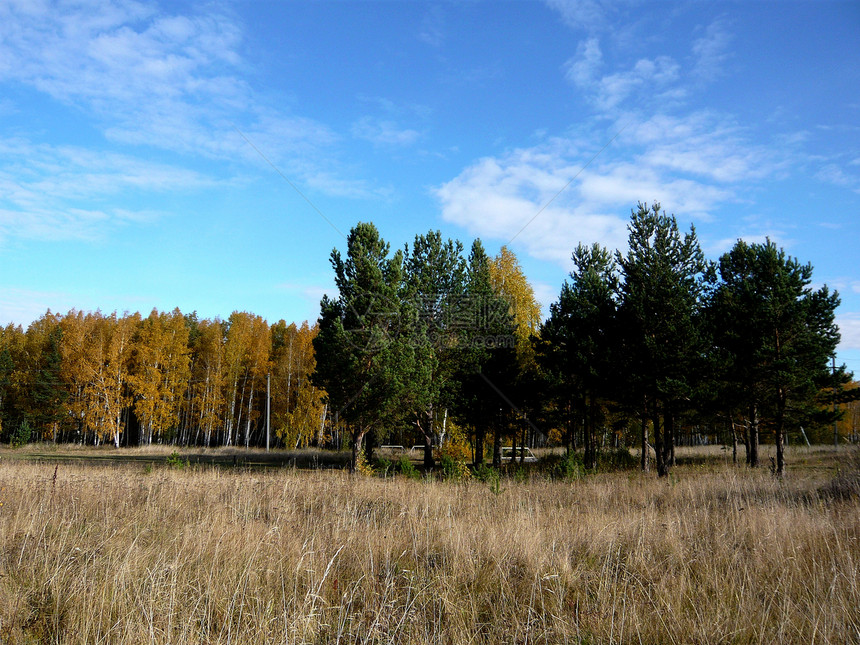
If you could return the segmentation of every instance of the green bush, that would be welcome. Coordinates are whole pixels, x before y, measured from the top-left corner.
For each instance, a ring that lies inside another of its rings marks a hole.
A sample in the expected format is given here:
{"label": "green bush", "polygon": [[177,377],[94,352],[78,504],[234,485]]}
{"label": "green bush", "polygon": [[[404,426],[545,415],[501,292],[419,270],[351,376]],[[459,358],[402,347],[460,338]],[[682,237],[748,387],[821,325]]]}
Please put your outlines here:
{"label": "green bush", "polygon": [[10,438],[10,443],[13,448],[18,448],[27,444],[30,440],[32,436],[32,429],[27,419],[24,419]]}
{"label": "green bush", "polygon": [[471,473],[467,465],[462,461],[460,461],[448,454],[444,453],[440,455],[440,464],[442,471],[443,479],[450,481],[461,481],[470,477]]}
{"label": "green bush", "polygon": [[177,450],[173,450],[173,451],[167,458],[167,463],[169,467],[177,469],[183,469],[189,466],[190,464],[188,460],[183,460]]}
{"label": "green bush", "polygon": [[398,471],[407,477],[414,480],[420,480],[422,476],[420,472],[406,455],[402,455],[396,465]]}
{"label": "green bush", "polygon": [[393,472],[393,465],[391,461],[386,458],[382,457],[374,460],[373,469],[376,473],[380,474],[383,477],[388,477],[389,472]]}
{"label": "green bush", "polygon": [[551,455],[542,460],[545,470],[551,479],[572,480],[576,480],[585,476],[586,472],[583,462],[582,454],[572,451],[564,455]]}
{"label": "green bush", "polygon": [[489,467],[485,463],[481,463],[474,469],[474,477],[479,481],[487,483],[498,480],[499,478],[499,472],[493,468]]}
{"label": "green bush", "polygon": [[630,453],[629,449],[620,446],[619,448],[598,452],[598,468],[606,471],[629,470],[639,468],[639,462],[637,457]]}

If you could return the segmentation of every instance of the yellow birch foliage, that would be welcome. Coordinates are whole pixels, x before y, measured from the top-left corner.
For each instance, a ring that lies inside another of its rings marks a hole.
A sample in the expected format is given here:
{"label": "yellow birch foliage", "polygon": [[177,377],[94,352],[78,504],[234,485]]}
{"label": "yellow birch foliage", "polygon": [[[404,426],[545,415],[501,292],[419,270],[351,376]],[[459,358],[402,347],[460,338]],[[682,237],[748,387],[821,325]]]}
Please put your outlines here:
{"label": "yellow birch foliage", "polygon": [[169,438],[170,433],[178,426],[180,405],[184,396],[190,376],[190,364],[188,342],[188,330],[181,312],[176,309],[169,314],[153,310],[149,317],[142,321],[135,348],[135,369],[130,381],[135,399],[135,411],[141,424],[146,442],[150,443],[155,435]]}
{"label": "yellow birch foliage", "polygon": [[227,377],[225,366],[224,350],[225,346],[224,330],[222,322],[216,318],[215,320],[203,320],[198,323],[198,333],[193,350],[196,358],[191,376],[189,403],[190,411],[189,420],[203,435],[202,439],[205,446],[210,446],[213,440],[217,440],[217,433],[222,421],[225,408],[225,394],[224,389]]}
{"label": "yellow birch foliage", "polygon": [[244,424],[244,440],[248,443],[251,423],[255,421],[259,413],[254,405],[255,397],[260,392],[265,393],[265,380],[269,367],[269,357],[271,346],[271,334],[269,326],[262,317],[245,312],[235,312],[229,318],[225,349],[225,356],[227,368],[227,424],[225,444],[229,445],[235,439],[238,444],[239,438],[240,426]]}
{"label": "yellow birch foliage", "polygon": [[272,326],[273,349],[272,354],[272,410],[273,426],[277,435],[287,447],[305,447],[317,438],[322,420],[324,392],[311,384],[310,377],[316,367],[316,362],[312,342],[318,331],[317,325],[310,327],[306,321],[299,328],[294,324],[287,325],[283,320]]}
{"label": "yellow birch foliage", "polygon": [[537,335],[541,322],[541,306],[535,297],[533,289],[525,275],[519,262],[515,255],[507,246],[503,246],[498,255],[489,260],[489,267],[491,283],[494,292],[508,302],[516,326],[517,356],[521,366],[526,366],[534,361],[530,337]]}
{"label": "yellow birch foliage", "polygon": [[450,419],[447,422],[446,438],[438,450],[438,457],[443,463],[445,469],[445,461],[450,460],[450,466],[453,470],[449,475],[458,480],[468,479],[472,474],[467,465],[471,460],[472,451],[467,432]]}

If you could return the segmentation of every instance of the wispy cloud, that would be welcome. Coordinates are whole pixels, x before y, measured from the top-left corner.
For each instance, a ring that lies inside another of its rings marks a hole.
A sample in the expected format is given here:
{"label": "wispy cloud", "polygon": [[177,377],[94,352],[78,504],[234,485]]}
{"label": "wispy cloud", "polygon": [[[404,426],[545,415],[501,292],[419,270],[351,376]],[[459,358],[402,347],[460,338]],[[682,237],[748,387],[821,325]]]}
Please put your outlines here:
{"label": "wispy cloud", "polygon": [[0,140],[0,190],[0,238],[11,235],[42,239],[97,238],[111,226],[122,223],[150,221],[159,215],[151,210],[134,210],[113,206],[112,198],[119,194],[195,190],[211,186],[212,180],[194,171],[113,153],[96,152],[78,147],[35,144],[23,139]]}
{"label": "wispy cloud", "polygon": [[80,308],[81,304],[76,295],[57,292],[36,291],[18,288],[0,287],[0,326],[5,326],[12,321],[25,327],[45,314],[49,309],[55,313],[64,313],[76,306]]}
{"label": "wispy cloud", "polygon": [[[190,15],[172,15],[157,11],[148,4],[122,0],[89,3],[15,2],[0,3],[0,81],[21,83],[95,117],[108,142],[172,151],[191,158],[226,159],[258,164],[258,156],[235,130],[238,126],[272,161],[302,182],[314,177],[316,189],[340,195],[345,178],[338,176],[340,168],[334,148],[340,139],[329,127],[311,118],[289,113],[268,104],[244,80],[247,65],[242,56],[244,34],[237,18],[226,9],[210,6]],[[321,178],[332,177],[330,185]]]}
{"label": "wispy cloud", "polygon": [[692,51],[694,58],[693,75],[705,81],[712,81],[723,73],[724,67],[731,55],[731,49],[732,35],[725,20],[717,20],[708,25],[704,30],[704,34],[693,42]]}
{"label": "wispy cloud", "polygon": [[839,350],[860,350],[860,313],[845,313],[836,317],[836,324],[838,325],[841,335],[841,341],[839,345]]}
{"label": "wispy cloud", "polygon": [[611,5],[595,0],[546,0],[546,4],[560,15],[566,24],[574,29],[595,30],[602,28],[607,24],[607,18],[611,11]]}
{"label": "wispy cloud", "polygon": [[453,179],[435,190],[445,220],[461,224],[473,233],[499,239],[514,236],[571,178],[577,177],[517,238],[535,258],[552,259],[568,269],[570,251],[580,242],[598,242],[612,249],[626,247],[626,225],[630,207],[641,201],[659,201],[665,210],[699,221],[709,220],[720,206],[740,199],[744,186],[781,168],[779,157],[765,146],[752,144],[742,131],[714,114],[700,112],[682,116],[661,115],[644,120],[631,116],[622,134],[584,171],[583,166],[604,143],[594,138],[590,141],[562,137],[540,145],[478,160]]}
{"label": "wispy cloud", "polygon": [[364,117],[353,123],[352,132],[355,137],[369,141],[380,146],[408,146],[416,142],[420,138],[421,133],[413,129],[399,127],[394,121],[382,120],[369,117]]}
{"label": "wispy cloud", "polygon": [[445,42],[445,17],[442,9],[439,5],[434,5],[425,13],[422,19],[418,38],[423,42],[434,47],[439,47]]}
{"label": "wispy cloud", "polygon": [[816,174],[816,178],[823,182],[850,189],[856,193],[860,193],[860,176],[851,174],[845,167],[832,163],[828,163],[821,168]]}

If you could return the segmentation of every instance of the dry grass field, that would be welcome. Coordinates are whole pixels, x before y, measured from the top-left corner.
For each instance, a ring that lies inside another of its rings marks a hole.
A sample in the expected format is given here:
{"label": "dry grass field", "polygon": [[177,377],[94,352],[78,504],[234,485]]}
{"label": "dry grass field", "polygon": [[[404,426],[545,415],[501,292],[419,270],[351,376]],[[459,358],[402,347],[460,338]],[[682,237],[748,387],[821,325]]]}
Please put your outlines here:
{"label": "dry grass field", "polygon": [[860,643],[860,510],[856,470],[835,474],[836,455],[809,451],[785,481],[729,464],[720,453],[691,453],[668,481],[632,472],[601,474],[563,483],[534,476],[523,481],[501,480],[498,489],[476,481],[463,484],[282,469],[171,468],[165,465],[28,462],[0,450],[0,642],[82,644],[447,643]]}

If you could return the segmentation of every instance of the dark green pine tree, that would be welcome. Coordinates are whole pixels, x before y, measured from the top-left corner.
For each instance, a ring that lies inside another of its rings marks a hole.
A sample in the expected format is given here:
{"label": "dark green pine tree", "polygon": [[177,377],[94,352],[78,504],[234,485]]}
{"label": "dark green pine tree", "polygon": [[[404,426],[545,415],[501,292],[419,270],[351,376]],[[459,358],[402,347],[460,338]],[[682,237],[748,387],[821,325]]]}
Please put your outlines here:
{"label": "dark green pine tree", "polygon": [[494,293],[490,278],[489,259],[480,240],[474,240],[469,257],[465,292],[454,308],[453,319],[458,335],[457,341],[460,393],[457,398],[459,415],[475,430],[475,465],[483,463],[487,431],[493,429],[493,466],[501,466],[501,438],[517,405],[512,398],[517,375],[515,344],[515,326],[508,302]]}
{"label": "dark green pine tree", "polygon": [[627,255],[617,254],[622,276],[620,318],[623,331],[622,345],[623,371],[629,380],[626,388],[633,400],[628,403],[643,413],[643,433],[647,432],[646,417],[652,420],[658,476],[666,476],[674,458],[674,427],[679,415],[691,406],[705,351],[705,343],[699,312],[705,285],[704,275],[708,268],[693,228],[684,236],[679,232],[676,219],[662,211],[656,202],[650,207],[641,203],[632,213],[629,229],[629,247]]}
{"label": "dark green pine tree", "polygon": [[346,259],[336,249],[332,252],[331,261],[339,294],[334,300],[326,296],[322,299],[318,333],[313,342],[318,364],[313,376],[314,384],[325,389],[334,415],[348,425],[352,438],[352,468],[356,466],[365,436],[370,433],[380,440],[417,407],[424,404],[423,394],[428,378],[422,371],[424,364],[417,356],[426,344],[415,340],[419,333],[415,308],[403,296],[403,254],[399,250],[389,257],[389,247],[372,223],[358,223],[348,235]]}
{"label": "dark green pine tree", "polygon": [[550,341],[555,356],[544,354],[544,364],[558,374],[566,391],[562,400],[571,402],[577,419],[582,419],[584,455],[584,463],[587,468],[595,468],[597,459],[596,429],[599,422],[600,404],[615,388],[614,379],[617,373],[614,361],[616,332],[618,277],[616,264],[611,253],[600,245],[585,246],[580,244],[572,255],[574,269],[563,285],[558,302],[551,305],[549,318],[543,328],[541,336]]}
{"label": "dark green pine tree", "polygon": [[775,473],[782,477],[785,472],[784,445],[787,427],[807,423],[811,420],[828,421],[830,414],[822,398],[822,392],[838,388],[850,379],[843,366],[834,373],[828,364],[840,339],[834,312],[839,304],[838,294],[824,286],[817,290],[811,290],[812,265],[802,265],[768,239],[764,244],[750,244],[740,241],[719,260],[720,282],[714,294],[715,344],[725,357],[725,381],[729,383],[732,396],[747,417],[750,430],[748,464],[758,466],[758,436],[761,423],[773,428],[776,447]]}
{"label": "dark green pine tree", "polygon": [[69,395],[66,385],[62,382],[61,373],[62,359],[60,349],[62,334],[62,329],[57,325],[50,331],[44,345],[38,364],[38,369],[33,386],[32,397],[33,405],[32,420],[42,436],[58,437],[60,423],[64,416],[64,407]]}
{"label": "dark green pine tree", "polygon": [[416,357],[424,361],[421,372],[429,377],[421,384],[427,386],[413,398],[416,402],[424,405],[416,410],[415,423],[423,438],[425,468],[432,468],[434,463],[432,446],[439,415],[444,419],[456,396],[457,383],[455,378],[458,367],[457,333],[455,309],[464,295],[466,266],[461,242],[451,240],[443,241],[440,231],[431,231],[424,235],[416,236],[411,253],[407,250],[405,265],[405,298],[413,304],[417,311],[418,334],[413,337],[416,346]]}

